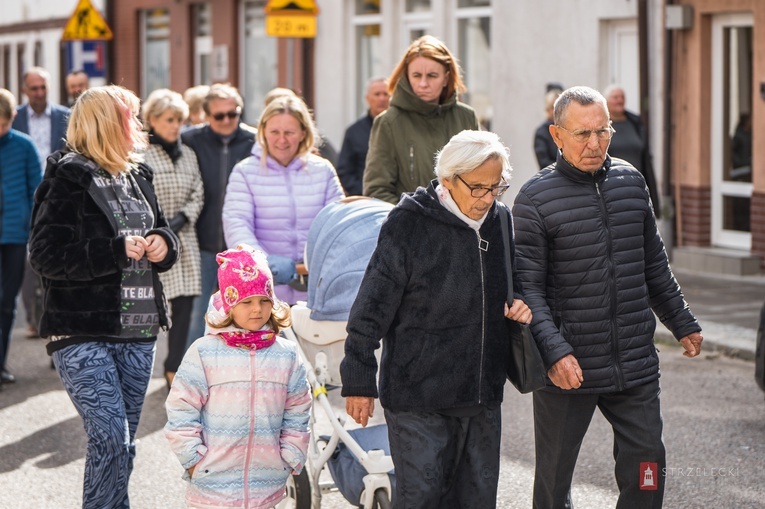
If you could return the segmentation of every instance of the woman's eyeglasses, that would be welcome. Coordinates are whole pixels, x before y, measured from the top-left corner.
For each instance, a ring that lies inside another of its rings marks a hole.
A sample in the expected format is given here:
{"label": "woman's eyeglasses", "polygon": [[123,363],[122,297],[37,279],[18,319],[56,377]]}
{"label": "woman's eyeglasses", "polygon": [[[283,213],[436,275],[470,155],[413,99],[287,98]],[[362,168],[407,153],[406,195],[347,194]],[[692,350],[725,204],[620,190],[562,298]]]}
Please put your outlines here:
{"label": "woman's eyeglasses", "polygon": [[232,111],[216,113],[210,116],[217,121],[223,121],[227,117],[232,120],[240,116],[241,112],[241,108],[237,108],[237,109]]}
{"label": "woman's eyeglasses", "polygon": [[483,198],[488,192],[494,197],[500,196],[505,193],[510,186],[503,179],[503,183],[493,187],[472,186],[466,182],[458,175],[455,176],[471,191],[471,196],[474,198]]}

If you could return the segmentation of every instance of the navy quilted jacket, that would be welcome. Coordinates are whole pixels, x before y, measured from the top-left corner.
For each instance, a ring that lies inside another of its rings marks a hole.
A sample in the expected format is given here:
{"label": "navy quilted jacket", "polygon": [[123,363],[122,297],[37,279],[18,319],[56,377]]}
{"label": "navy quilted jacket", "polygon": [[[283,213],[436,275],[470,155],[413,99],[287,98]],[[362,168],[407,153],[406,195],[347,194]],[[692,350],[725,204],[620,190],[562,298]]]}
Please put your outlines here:
{"label": "navy quilted jacket", "polygon": [[653,341],[656,323],[653,311],[678,339],[701,329],[686,302],[668,263],[668,258],[653,215],[647,187],[641,174],[625,161],[608,157],[602,169],[594,173],[583,172],[569,165],[559,154],[555,165],[542,170],[523,186],[516,198],[514,209],[518,273],[526,300],[533,312],[532,329],[548,368],[569,353],[576,357],[583,371],[584,382],[578,392],[614,392],[640,385],[659,378],[659,363]]}

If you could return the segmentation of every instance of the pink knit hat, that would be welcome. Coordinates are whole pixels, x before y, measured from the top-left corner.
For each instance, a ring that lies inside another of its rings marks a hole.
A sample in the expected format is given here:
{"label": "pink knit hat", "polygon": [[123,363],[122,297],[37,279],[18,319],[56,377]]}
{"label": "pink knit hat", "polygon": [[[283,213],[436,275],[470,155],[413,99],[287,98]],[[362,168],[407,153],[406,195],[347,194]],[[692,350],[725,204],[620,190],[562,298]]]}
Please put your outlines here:
{"label": "pink knit hat", "polygon": [[242,300],[254,296],[265,296],[275,304],[275,299],[273,287],[273,277],[268,265],[265,254],[244,243],[236,247],[217,254],[216,260],[219,265],[218,272],[218,280],[223,307],[223,311],[227,313]]}

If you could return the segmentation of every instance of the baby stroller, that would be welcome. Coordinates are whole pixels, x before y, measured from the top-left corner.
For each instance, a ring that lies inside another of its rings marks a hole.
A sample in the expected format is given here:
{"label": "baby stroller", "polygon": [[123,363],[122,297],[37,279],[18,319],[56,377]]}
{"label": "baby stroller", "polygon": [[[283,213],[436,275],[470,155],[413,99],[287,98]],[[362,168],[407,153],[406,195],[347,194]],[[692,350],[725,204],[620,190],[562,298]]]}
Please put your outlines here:
{"label": "baby stroller", "polygon": [[[387,428],[384,424],[349,430],[345,429],[346,415],[344,411],[338,414],[330,403],[327,391],[341,387],[339,366],[344,354],[345,329],[351,306],[356,296],[369,259],[376,245],[380,226],[393,206],[379,200],[359,197],[352,197],[330,204],[318,214],[309,231],[306,247],[305,262],[309,272],[307,303],[300,302],[292,307],[292,327],[284,331],[286,337],[295,342],[307,368],[307,374],[314,396],[310,422],[311,436],[306,467],[299,476],[291,476],[287,488],[288,497],[278,508],[317,509],[321,507],[322,494],[339,490],[344,498],[353,505],[367,509],[390,509],[395,480],[388,442]],[[328,419],[332,430],[330,436],[316,436],[317,411]],[[327,465],[333,482],[320,482],[320,475]]]}

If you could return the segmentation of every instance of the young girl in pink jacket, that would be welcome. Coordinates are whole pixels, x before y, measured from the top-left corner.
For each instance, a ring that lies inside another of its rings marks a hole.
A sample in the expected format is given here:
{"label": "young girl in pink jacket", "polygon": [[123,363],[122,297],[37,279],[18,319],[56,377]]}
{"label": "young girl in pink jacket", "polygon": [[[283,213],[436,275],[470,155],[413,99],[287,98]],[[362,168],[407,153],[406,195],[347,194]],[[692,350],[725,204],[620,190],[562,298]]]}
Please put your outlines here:
{"label": "young girl in pink jacket", "polygon": [[309,437],[308,423],[311,397],[304,367],[293,344],[278,335],[280,329],[290,325],[289,307],[274,297],[273,278],[263,253],[245,245],[217,254],[219,291],[213,297],[212,309],[207,312],[208,334],[194,342],[183,359],[166,402],[168,417],[165,434],[185,470],[184,479],[189,481],[186,496],[187,506],[201,509],[214,508],[271,508],[285,496],[285,485],[289,475],[299,475],[305,461]]}

